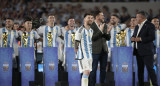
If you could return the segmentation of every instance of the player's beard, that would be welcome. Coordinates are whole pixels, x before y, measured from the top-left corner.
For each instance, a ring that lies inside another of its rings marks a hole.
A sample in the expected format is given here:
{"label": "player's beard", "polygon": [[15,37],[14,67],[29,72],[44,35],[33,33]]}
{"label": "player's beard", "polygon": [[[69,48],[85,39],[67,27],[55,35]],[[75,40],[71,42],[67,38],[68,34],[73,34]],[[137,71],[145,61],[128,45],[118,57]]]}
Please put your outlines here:
{"label": "player's beard", "polygon": [[113,21],[113,22],[110,23],[113,25],[115,25],[117,23]]}
{"label": "player's beard", "polygon": [[93,22],[89,20],[87,24],[87,25],[91,26]]}

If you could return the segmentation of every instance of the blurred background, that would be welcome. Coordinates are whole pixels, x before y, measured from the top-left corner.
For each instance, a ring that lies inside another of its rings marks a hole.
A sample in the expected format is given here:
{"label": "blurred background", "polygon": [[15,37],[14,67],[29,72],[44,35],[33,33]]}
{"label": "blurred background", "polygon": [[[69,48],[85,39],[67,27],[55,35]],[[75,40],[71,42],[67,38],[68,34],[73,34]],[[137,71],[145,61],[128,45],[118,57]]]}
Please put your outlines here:
{"label": "blurred background", "polygon": [[9,17],[13,17],[15,22],[20,24],[20,26],[22,22],[24,17],[28,15],[35,19],[41,19],[39,20],[43,23],[41,24],[45,24],[47,17],[47,15],[51,13],[55,14],[56,20],[56,24],[60,26],[65,26],[66,24],[67,19],[70,17],[74,17],[76,20],[76,26],[79,27],[82,23],[83,14],[86,12],[91,12],[100,9],[104,12],[106,22],[109,22],[110,16],[111,14],[115,14],[119,15],[121,20],[120,23],[128,23],[128,19],[131,17],[135,16],[136,12],[139,10],[144,10],[148,12],[149,14],[149,20],[153,18],[154,17],[158,17],[160,20],[160,0],[0,0],[0,27],[4,27],[4,22],[5,18]]}

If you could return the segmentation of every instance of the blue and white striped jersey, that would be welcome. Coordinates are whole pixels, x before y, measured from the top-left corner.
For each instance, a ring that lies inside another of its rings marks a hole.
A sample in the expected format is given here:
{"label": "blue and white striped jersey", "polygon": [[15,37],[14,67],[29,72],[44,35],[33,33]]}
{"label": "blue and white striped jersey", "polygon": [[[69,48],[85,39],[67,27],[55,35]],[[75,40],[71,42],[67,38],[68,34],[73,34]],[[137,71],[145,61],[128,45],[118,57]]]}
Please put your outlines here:
{"label": "blue and white striped jersey", "polygon": [[134,29],[126,28],[125,32],[126,30],[126,35],[125,40],[126,46],[131,47],[133,47],[133,43],[131,43],[131,38],[134,32]]}
{"label": "blue and white striped jersey", "polygon": [[124,24],[120,24],[117,26],[112,28],[111,32],[110,30],[111,38],[109,41],[107,41],[108,48],[116,47],[116,33],[121,32],[119,31],[126,28],[126,25]]}
{"label": "blue and white striped jersey", "polygon": [[62,32],[64,39],[64,48],[67,47],[74,47],[72,46],[73,42],[72,44],[72,36],[71,35],[74,31],[74,34],[77,30],[77,28],[76,28],[73,30],[66,30],[63,26],[62,31]]}
{"label": "blue and white striped jersey", "polygon": [[52,27],[48,26],[44,25],[46,26],[43,26],[39,27],[37,31],[40,36],[43,35],[43,47],[47,47],[48,46],[47,33],[50,32],[51,32],[53,36],[51,37],[53,38],[52,41],[53,39],[52,43],[52,47],[57,47],[57,40],[58,36],[61,36],[61,31],[59,27],[57,26]]}
{"label": "blue and white striped jersey", "polygon": [[77,59],[84,59],[82,58],[92,59],[92,43],[91,39],[93,34],[93,30],[91,28],[88,30],[83,27],[85,26],[80,27],[76,32],[75,37],[76,42],[77,41],[80,41],[78,48],[78,52],[76,58]]}
{"label": "blue and white striped jersey", "polygon": [[160,43],[160,30],[156,30],[155,33],[155,38],[154,43],[157,49],[158,47],[159,49]]}
{"label": "blue and white striped jersey", "polygon": [[4,27],[5,28],[1,28],[0,31],[0,40],[1,38],[0,43],[1,44],[0,47],[3,47],[3,37],[2,36],[5,31],[8,35],[7,43],[7,47],[13,47],[13,43],[14,43],[16,37],[17,39],[18,35],[17,31],[9,30],[8,30]]}
{"label": "blue and white striped jersey", "polygon": [[[37,33],[36,31],[32,30],[31,32],[27,32],[25,31],[28,36],[27,48],[28,47],[35,47],[34,44],[35,39],[39,39],[40,37]],[[24,33],[19,34],[21,35],[21,47],[24,47],[24,44],[22,40],[22,34]]]}

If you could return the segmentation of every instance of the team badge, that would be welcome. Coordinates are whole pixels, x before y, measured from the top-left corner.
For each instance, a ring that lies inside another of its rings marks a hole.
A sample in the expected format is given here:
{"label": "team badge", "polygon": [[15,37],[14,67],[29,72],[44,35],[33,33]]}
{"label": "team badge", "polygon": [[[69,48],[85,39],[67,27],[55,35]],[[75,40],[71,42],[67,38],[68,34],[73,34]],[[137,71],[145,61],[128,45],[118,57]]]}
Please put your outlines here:
{"label": "team badge", "polygon": [[78,66],[76,62],[73,62],[72,65],[72,71],[77,71],[77,68]]}
{"label": "team badge", "polygon": [[50,62],[49,65],[49,69],[50,71],[54,71],[55,64],[52,62]]}
{"label": "team badge", "polygon": [[25,65],[25,67],[26,71],[30,71],[31,69],[31,63],[30,62],[26,62]]}
{"label": "team badge", "polygon": [[9,69],[9,65],[6,61],[3,65],[3,71],[8,71]]}
{"label": "team badge", "polygon": [[122,65],[122,71],[124,72],[128,72],[128,64],[124,62]]}

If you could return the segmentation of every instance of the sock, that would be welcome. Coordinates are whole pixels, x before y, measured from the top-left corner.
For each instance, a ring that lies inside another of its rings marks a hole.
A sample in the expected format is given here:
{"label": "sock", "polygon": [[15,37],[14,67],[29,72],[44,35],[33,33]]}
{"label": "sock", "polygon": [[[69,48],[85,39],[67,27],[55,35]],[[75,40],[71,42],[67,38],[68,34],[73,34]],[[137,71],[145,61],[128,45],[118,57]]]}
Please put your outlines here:
{"label": "sock", "polygon": [[81,86],[88,86],[88,75],[83,75],[81,81]]}

